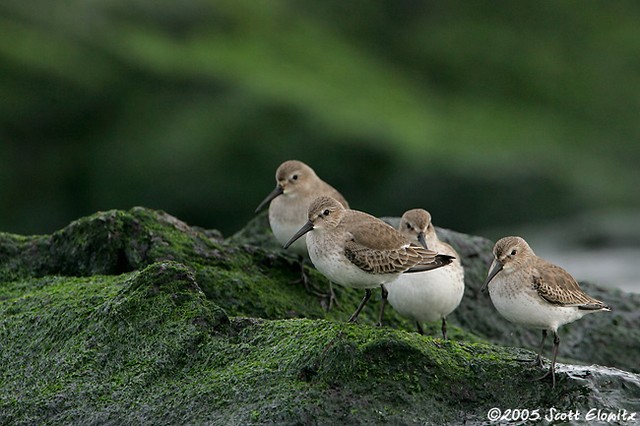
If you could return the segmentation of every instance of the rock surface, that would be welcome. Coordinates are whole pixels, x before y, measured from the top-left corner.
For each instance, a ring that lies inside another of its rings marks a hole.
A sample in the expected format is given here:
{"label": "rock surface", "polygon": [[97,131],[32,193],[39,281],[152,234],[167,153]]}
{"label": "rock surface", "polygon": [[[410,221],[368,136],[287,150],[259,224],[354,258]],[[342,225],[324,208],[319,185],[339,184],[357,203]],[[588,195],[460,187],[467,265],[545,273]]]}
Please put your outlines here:
{"label": "rock surface", "polygon": [[[193,228],[163,212],[137,208],[127,211],[107,211],[83,218],[50,235],[26,237],[0,233],[0,424],[339,424],[399,424],[484,423],[490,408],[539,410],[543,417],[553,407],[559,411],[581,410],[583,417],[591,407],[609,412],[640,412],[640,382],[637,359],[640,355],[638,296],[604,290],[594,285],[585,285],[589,292],[613,306],[613,313],[586,317],[562,330],[561,359],[589,365],[560,364],[557,385],[529,380],[543,372],[520,361],[532,359],[539,335],[507,323],[495,312],[487,295],[478,293],[491,257],[491,241],[439,229],[441,237],[458,249],[466,270],[466,293],[460,308],[451,316],[450,341],[441,341],[436,324],[429,328],[432,337],[417,335],[412,324],[388,309],[385,328],[373,327],[378,307],[374,300],[363,311],[359,325],[344,323],[362,296],[358,291],[336,288],[340,305],[327,313],[324,298],[308,294],[296,280],[300,274],[295,259],[279,248],[270,235],[264,214],[254,219],[239,233],[225,240],[218,232]],[[307,271],[318,288],[325,288],[327,281],[311,267]]]}

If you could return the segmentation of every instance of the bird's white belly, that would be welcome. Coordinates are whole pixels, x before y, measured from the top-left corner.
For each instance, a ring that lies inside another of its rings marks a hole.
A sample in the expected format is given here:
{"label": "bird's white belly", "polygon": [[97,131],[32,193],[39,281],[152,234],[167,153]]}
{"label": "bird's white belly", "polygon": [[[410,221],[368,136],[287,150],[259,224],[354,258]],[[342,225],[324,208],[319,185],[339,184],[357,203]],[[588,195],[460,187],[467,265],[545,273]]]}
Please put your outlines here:
{"label": "bird's white belly", "polygon": [[458,307],[463,296],[464,290],[464,284],[463,280],[453,275],[459,271],[446,270],[447,266],[435,270],[416,273],[404,273],[395,281],[386,286],[389,293],[388,300],[395,310],[404,316],[419,322],[432,322],[445,317]]}
{"label": "bird's white belly", "polygon": [[553,305],[545,301],[532,290],[528,291],[517,291],[510,289],[506,286],[498,286],[497,283],[490,283],[489,288],[489,292],[493,303],[498,312],[509,321],[529,328],[546,329],[552,331],[557,331],[558,327],[576,320],[588,313],[593,311],[584,310],[580,310],[576,307],[566,307],[557,305]]}
{"label": "bird's white belly", "polygon": [[316,268],[331,281],[345,287],[366,289],[373,288],[394,281],[400,274],[373,274],[365,272],[350,262],[345,256],[342,247],[313,231],[307,234],[307,246],[310,259]]}

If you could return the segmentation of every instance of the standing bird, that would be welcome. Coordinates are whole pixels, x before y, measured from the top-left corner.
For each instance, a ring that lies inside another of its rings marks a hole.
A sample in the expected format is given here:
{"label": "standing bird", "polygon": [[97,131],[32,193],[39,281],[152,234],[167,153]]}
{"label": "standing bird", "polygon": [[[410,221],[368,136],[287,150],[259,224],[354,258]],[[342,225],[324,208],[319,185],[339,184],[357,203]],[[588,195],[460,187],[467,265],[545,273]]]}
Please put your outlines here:
{"label": "standing bird", "polygon": [[543,367],[541,356],[548,331],[554,334],[551,368],[541,379],[551,375],[553,388],[555,384],[555,366],[560,340],[557,331],[560,326],[577,320],[590,313],[611,310],[608,306],[584,293],[577,282],[567,271],[536,256],[525,240],[519,237],[511,236],[500,239],[494,246],[493,253],[495,258],[482,288],[482,292],[488,287],[492,302],[501,315],[511,322],[531,328],[542,329],[542,340],[535,363]]}
{"label": "standing bird", "polygon": [[[275,175],[276,187],[259,205],[254,212],[257,213],[269,203],[269,223],[275,237],[280,244],[285,244],[297,230],[301,228],[307,221],[307,214],[309,206],[313,200],[319,196],[331,196],[346,208],[349,207],[347,201],[338,191],[318,177],[313,169],[301,161],[291,160],[282,163],[278,168]],[[303,239],[293,244],[291,248],[294,253],[298,254],[300,267],[302,272],[301,279],[307,291],[311,291],[309,287],[308,278],[304,271],[304,260],[309,258],[306,243]],[[335,301],[335,295],[330,282],[329,310]],[[319,295],[323,295],[315,291]]]}
{"label": "standing bird", "polygon": [[[429,212],[422,209],[413,209],[403,213],[398,230],[405,237],[414,244],[419,244],[426,248],[454,257],[451,264],[434,271],[401,275],[397,280],[386,286],[388,293],[388,301],[400,314],[416,321],[418,333],[425,334],[421,323],[442,320],[441,327],[443,338],[447,339],[446,317],[458,307],[464,294],[464,271],[456,251],[450,245],[439,240],[436,234]],[[381,324],[384,311],[385,295],[383,296],[380,318]]]}
{"label": "standing bird", "polygon": [[323,196],[314,200],[309,207],[308,220],[300,229],[285,245],[285,250],[302,236],[307,234],[306,241],[310,258],[317,269],[331,281],[346,287],[365,289],[365,296],[348,322],[354,322],[371,295],[371,289],[380,286],[384,292],[384,284],[394,281],[402,273],[408,271],[425,271],[438,268],[451,263],[451,256],[438,254],[421,246],[413,244],[395,229],[381,220],[363,212],[347,209],[334,198]]}

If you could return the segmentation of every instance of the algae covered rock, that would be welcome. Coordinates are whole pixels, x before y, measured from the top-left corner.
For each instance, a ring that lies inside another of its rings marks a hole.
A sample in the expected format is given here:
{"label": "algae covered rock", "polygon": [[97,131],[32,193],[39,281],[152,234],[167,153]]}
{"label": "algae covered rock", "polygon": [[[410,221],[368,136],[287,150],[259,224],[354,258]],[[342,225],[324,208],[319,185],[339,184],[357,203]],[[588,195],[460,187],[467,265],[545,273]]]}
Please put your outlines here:
{"label": "algae covered rock", "polygon": [[129,211],[112,210],[76,220],[63,229],[50,235],[25,237],[8,234],[0,234],[0,255],[2,259],[0,266],[0,273],[5,280],[52,275],[77,276],[106,275],[119,274],[140,269],[156,261],[163,260],[187,261],[196,259],[200,262],[214,263],[223,260],[220,242],[202,232],[197,232],[174,217],[162,212],[139,208],[134,208]]}
{"label": "algae covered rock", "polygon": [[[539,416],[548,415],[552,406],[560,412],[582,410],[582,420],[589,409],[640,411],[640,378],[635,374],[605,367],[558,365],[558,385],[529,380],[543,373],[521,361],[533,359],[532,351],[486,343],[486,339],[528,347],[527,334],[506,323],[503,328],[486,295],[476,294],[486,272],[488,241],[442,230],[444,238],[458,249],[467,270],[467,294],[453,320],[452,341],[415,334],[412,324],[389,311],[388,327],[373,327],[378,310],[374,302],[363,311],[360,324],[344,323],[362,295],[357,291],[338,288],[339,307],[326,313],[321,298],[308,294],[298,282],[297,262],[272,241],[263,215],[256,218],[242,232],[225,240],[216,232],[193,228],[163,212],[137,208],[127,211],[109,211],[82,218],[52,235],[25,237],[0,233],[0,424],[401,424],[484,423],[491,408],[537,410]],[[595,294],[615,306],[624,320],[607,325],[615,332],[632,320],[632,297],[618,309],[611,293]],[[578,327],[563,336],[562,354],[577,359],[584,341],[571,342],[570,336],[581,331]],[[607,365],[621,365],[638,355],[638,340],[627,342],[630,354],[612,356]],[[306,270],[319,288],[327,281],[312,268]],[[594,332],[584,329],[584,339]],[[605,314],[596,319],[607,322]]]}

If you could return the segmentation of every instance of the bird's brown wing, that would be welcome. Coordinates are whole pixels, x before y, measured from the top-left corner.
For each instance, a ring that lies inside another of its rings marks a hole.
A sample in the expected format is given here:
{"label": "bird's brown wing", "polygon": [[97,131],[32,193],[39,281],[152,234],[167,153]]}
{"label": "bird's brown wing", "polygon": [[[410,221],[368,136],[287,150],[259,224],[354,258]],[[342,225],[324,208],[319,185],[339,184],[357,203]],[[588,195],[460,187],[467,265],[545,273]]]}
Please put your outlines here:
{"label": "bird's brown wing", "polygon": [[[364,271],[376,274],[397,273],[405,272],[409,269],[429,262],[424,261],[426,256],[435,260],[435,252],[430,252],[424,255],[419,252],[425,250],[422,247],[411,245],[395,250],[384,250],[367,248],[349,240],[345,247],[345,256],[355,265]],[[426,268],[421,270],[435,269],[436,265],[432,268]]]}
{"label": "bird's brown wing", "polygon": [[566,271],[560,267],[552,264],[547,263],[542,268],[536,268],[532,278],[534,288],[543,299],[552,304],[566,306],[574,306],[583,309],[591,310],[608,309],[607,305],[600,301],[586,294],[579,286],[576,280]]}
{"label": "bird's brown wing", "polygon": [[376,274],[395,273],[403,272],[417,265],[426,265],[434,262],[437,253],[409,243],[399,232],[379,219],[371,220],[372,216],[357,212],[352,212],[368,216],[370,220],[362,221],[358,214],[345,218],[349,223],[349,234],[345,246],[345,256],[355,265],[364,271]]}

